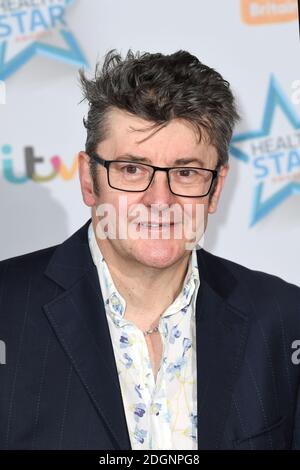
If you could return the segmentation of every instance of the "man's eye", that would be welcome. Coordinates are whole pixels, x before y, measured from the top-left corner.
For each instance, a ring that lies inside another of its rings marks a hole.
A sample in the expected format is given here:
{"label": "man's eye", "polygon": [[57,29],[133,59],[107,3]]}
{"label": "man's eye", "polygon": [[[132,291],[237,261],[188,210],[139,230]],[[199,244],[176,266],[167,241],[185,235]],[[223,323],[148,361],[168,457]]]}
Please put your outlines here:
{"label": "man's eye", "polygon": [[196,173],[196,171],[188,169],[182,169],[184,170],[179,170],[179,176],[185,177],[194,176]]}
{"label": "man's eye", "polygon": [[132,174],[136,174],[139,169],[137,166],[133,165],[126,165],[121,168],[124,172],[126,172]]}

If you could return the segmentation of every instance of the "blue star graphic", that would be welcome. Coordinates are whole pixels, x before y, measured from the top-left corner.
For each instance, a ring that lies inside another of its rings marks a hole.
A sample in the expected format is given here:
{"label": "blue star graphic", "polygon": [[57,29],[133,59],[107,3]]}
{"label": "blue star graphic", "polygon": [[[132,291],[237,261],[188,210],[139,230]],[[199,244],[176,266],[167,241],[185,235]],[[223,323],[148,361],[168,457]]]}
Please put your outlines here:
{"label": "blue star graphic", "polygon": [[[300,129],[300,120],[287,98],[281,89],[275,77],[271,76],[270,82],[263,115],[262,124],[260,129],[239,134],[233,136],[230,146],[230,151],[233,156],[245,163],[250,163],[250,156],[235,145],[237,143],[263,137],[270,136],[271,129],[276,108],[279,107],[290,123],[293,129]],[[254,189],[254,196],[250,226],[254,225],[290,196],[294,194],[300,194],[300,183],[294,182],[290,182],[265,200],[263,201],[264,182],[259,182]]]}
{"label": "blue star graphic", "polygon": [[[88,63],[74,36],[67,28],[63,27],[58,31],[68,48],[63,48],[37,41],[32,42],[28,47],[24,49],[6,62],[7,41],[2,41],[0,44],[0,80],[4,81],[13,74],[31,59],[35,54],[41,54],[50,58],[79,67],[84,66],[88,67]],[[65,7],[70,6],[75,0],[65,0]]]}

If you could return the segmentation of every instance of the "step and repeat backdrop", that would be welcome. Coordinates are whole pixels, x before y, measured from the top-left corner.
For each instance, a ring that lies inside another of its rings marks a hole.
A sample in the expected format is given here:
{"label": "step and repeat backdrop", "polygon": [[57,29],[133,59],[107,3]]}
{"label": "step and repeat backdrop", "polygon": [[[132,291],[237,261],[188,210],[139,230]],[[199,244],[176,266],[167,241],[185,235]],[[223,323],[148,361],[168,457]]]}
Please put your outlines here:
{"label": "step and repeat backdrop", "polygon": [[275,274],[300,286],[300,54],[297,1],[289,0],[154,0],[150,2],[134,0],[0,0],[0,211],[1,215],[0,260],[63,242],[90,217],[90,210],[82,201],[78,176],[77,153],[85,147],[85,131],[82,120],[87,111],[87,104],[83,102],[78,77],[78,69],[84,67],[92,76],[96,62],[101,61],[108,50],[115,48],[124,55],[129,48],[142,51],[170,53],[180,49],[188,50],[206,64],[216,69],[230,82],[236,96],[242,119],[236,128],[230,149],[230,170],[217,213],[210,216],[204,246],[209,251],[252,268]]}

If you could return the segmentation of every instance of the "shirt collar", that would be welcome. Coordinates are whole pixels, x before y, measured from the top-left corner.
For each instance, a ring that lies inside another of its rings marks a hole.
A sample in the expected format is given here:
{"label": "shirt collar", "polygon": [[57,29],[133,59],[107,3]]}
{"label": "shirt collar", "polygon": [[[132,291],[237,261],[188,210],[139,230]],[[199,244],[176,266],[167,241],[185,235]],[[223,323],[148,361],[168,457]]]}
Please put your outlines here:
{"label": "shirt collar", "polygon": [[[126,307],[126,301],[118,291],[115,286],[114,282],[110,273],[109,268],[103,256],[96,239],[92,223],[91,222],[88,228],[88,240],[92,258],[94,263],[97,268],[102,294],[106,308],[112,316],[113,321],[119,325],[121,320],[123,319]],[[162,316],[166,317],[180,311],[186,311],[186,310],[192,299],[196,295],[197,289],[200,283],[199,273],[197,259],[196,248],[194,248],[190,254],[188,268],[181,291],[173,302],[165,311]]]}

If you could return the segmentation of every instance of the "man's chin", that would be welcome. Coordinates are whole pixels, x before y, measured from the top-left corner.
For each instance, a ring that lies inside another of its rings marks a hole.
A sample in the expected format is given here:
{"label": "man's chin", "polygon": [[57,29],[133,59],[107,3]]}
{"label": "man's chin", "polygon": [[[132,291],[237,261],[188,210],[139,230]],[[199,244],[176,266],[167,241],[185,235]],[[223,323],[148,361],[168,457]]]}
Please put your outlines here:
{"label": "man's chin", "polygon": [[136,240],[133,252],[134,257],[137,261],[146,266],[151,267],[162,268],[160,269],[166,268],[172,265],[184,256],[185,252],[184,245],[180,244],[178,247],[178,240],[177,243],[164,240],[149,240],[139,244]]}

